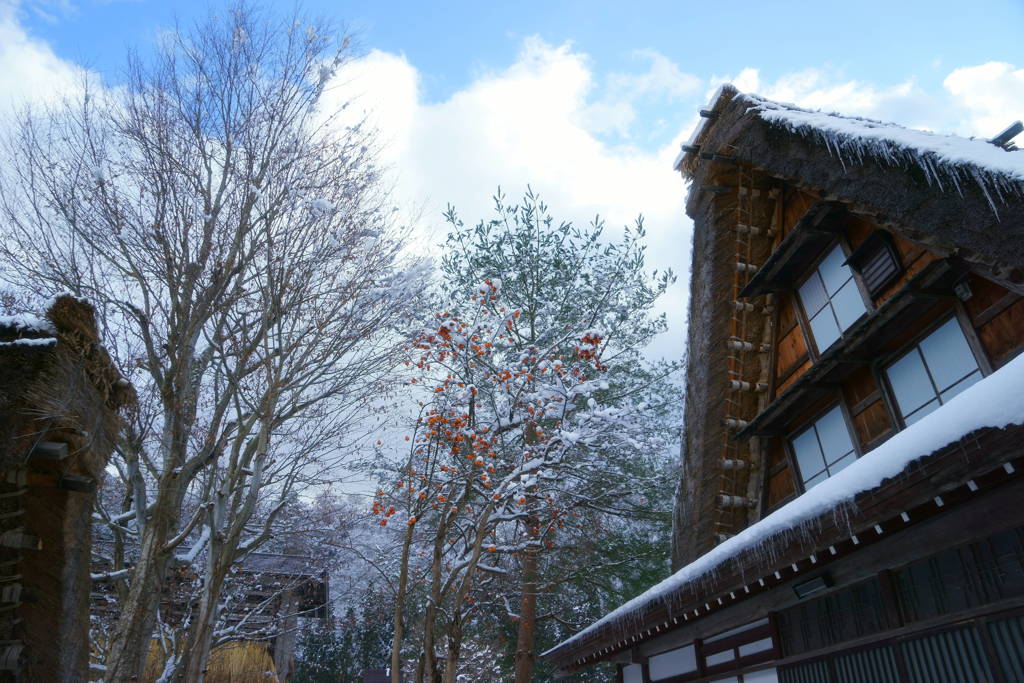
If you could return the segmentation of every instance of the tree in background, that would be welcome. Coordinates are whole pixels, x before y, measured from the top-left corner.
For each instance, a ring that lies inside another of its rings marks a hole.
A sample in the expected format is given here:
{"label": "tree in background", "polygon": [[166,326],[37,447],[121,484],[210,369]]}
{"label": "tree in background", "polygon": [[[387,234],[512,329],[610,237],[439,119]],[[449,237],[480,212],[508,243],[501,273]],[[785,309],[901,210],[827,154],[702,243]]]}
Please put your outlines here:
{"label": "tree in background", "polygon": [[359,610],[354,607],[348,607],[343,618],[335,623],[311,620],[305,625],[300,640],[300,652],[295,675],[289,680],[293,683],[362,683],[364,670],[385,668],[389,653],[391,630],[389,610],[383,608],[381,596],[370,587],[366,587]]}
{"label": "tree in background", "polygon": [[124,86],[108,91],[89,83],[54,109],[27,115],[3,146],[10,163],[0,186],[0,255],[9,284],[42,298],[67,289],[95,303],[100,312],[105,344],[140,394],[139,411],[126,427],[113,461],[124,484],[125,497],[103,516],[122,548],[132,547],[132,564],[112,567],[121,609],[103,664],[107,683],[133,680],[141,673],[169,571],[181,546],[193,547],[185,561],[195,562],[204,580],[190,621],[169,656],[165,678],[201,682],[217,622],[224,579],[234,564],[274,535],[276,521],[297,489],[329,479],[340,454],[349,452],[367,404],[389,381],[399,346],[396,333],[414,309],[420,271],[403,269],[397,254],[402,243],[374,159],[374,136],[358,121],[319,108],[333,73],[350,55],[349,41],[296,14],[283,21],[239,4],[187,30],[164,33],[151,64],[132,57]]}
{"label": "tree in background", "polygon": [[[644,271],[642,221],[616,244],[602,244],[600,222],[585,230],[554,222],[538,198],[529,192],[519,206],[496,197],[496,218],[467,229],[450,209],[450,234],[442,267],[451,303],[411,346],[409,362],[420,374],[409,381],[424,392],[407,459],[395,464],[373,507],[383,526],[393,522],[405,526],[392,655],[396,663],[402,648],[403,614],[411,597],[421,598],[418,681],[455,681],[464,641],[489,646],[496,638],[480,631],[487,614],[502,613],[516,623],[514,665],[516,681],[532,681],[538,624],[552,619],[574,629],[591,615],[556,598],[546,605],[546,597],[580,584],[574,597],[621,593],[601,585],[597,577],[626,573],[623,564],[650,561],[635,551],[652,532],[668,528],[667,501],[678,421],[672,363],[647,364],[641,352],[666,323],[650,316],[651,307],[672,280],[670,272],[651,279]],[[634,551],[609,556],[607,542],[634,545]],[[664,557],[654,565],[668,569]]]}
{"label": "tree in background", "polygon": [[[597,600],[572,601],[569,587],[598,578],[606,564],[617,574],[627,575],[626,566],[650,562],[648,536],[668,531],[672,469],[676,458],[681,412],[675,362],[648,362],[643,352],[657,334],[666,331],[665,317],[652,315],[654,304],[674,280],[672,272],[649,275],[645,270],[644,228],[642,218],[616,242],[603,242],[604,225],[598,218],[585,230],[566,222],[556,223],[543,202],[529,189],[519,204],[508,204],[500,192],[495,198],[495,216],[468,228],[451,208],[446,216],[451,229],[442,262],[443,279],[452,292],[468,292],[481,277],[501,277],[503,299],[520,314],[519,323],[512,328],[512,344],[515,354],[537,347],[558,348],[559,355],[570,356],[580,345],[567,331],[599,336],[598,353],[604,370],[601,386],[586,400],[608,418],[607,435],[584,444],[595,466],[556,483],[555,492],[527,499],[541,508],[529,525],[517,526],[519,540],[543,520],[543,502],[548,496],[565,502],[571,518],[559,521],[559,537],[514,554],[511,569],[520,586],[512,591],[518,605],[507,610],[517,624],[516,683],[532,682],[538,623],[560,621],[572,631],[603,612],[588,614],[580,606],[606,603],[598,584]],[[632,538],[641,546],[623,555],[613,548]],[[666,557],[659,563],[662,573],[668,570]],[[616,606],[622,595],[609,595]],[[537,609],[549,600],[549,609]]]}

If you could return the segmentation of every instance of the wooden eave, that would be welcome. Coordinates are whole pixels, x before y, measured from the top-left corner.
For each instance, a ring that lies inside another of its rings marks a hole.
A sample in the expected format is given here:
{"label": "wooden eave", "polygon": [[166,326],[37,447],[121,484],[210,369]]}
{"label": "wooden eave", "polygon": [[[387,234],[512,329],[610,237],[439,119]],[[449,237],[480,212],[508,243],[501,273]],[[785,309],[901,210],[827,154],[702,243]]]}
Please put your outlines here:
{"label": "wooden eave", "polygon": [[928,302],[938,303],[944,298],[953,296],[951,285],[967,271],[967,267],[952,259],[939,259],[927,265],[879,308],[861,319],[845,332],[842,340],[824,353],[809,369],[734,436],[737,440],[755,436],[778,436],[783,434],[786,422],[804,406],[834,391],[857,367],[872,363],[883,355],[887,344],[906,329],[931,313],[933,308]]}
{"label": "wooden eave", "polygon": [[830,245],[841,231],[841,227],[832,220],[841,208],[840,204],[833,202],[816,202],[809,209],[754,275],[739,295],[742,299],[792,289],[799,278],[806,274],[812,264],[826,247]]}
{"label": "wooden eave", "polygon": [[1024,477],[1024,453],[1020,445],[1024,432],[1024,426],[1014,425],[1005,428],[982,428],[912,463],[901,474],[858,496],[844,506],[846,514],[837,514],[838,506],[801,525],[815,530],[814,534],[780,533],[766,539],[764,547],[741,550],[733,560],[720,565],[706,582],[699,578],[684,585],[662,600],[655,600],[559,652],[552,652],[544,657],[568,674],[637,647],[642,643],[691,622],[771,590],[793,578],[815,571],[903,530]]}

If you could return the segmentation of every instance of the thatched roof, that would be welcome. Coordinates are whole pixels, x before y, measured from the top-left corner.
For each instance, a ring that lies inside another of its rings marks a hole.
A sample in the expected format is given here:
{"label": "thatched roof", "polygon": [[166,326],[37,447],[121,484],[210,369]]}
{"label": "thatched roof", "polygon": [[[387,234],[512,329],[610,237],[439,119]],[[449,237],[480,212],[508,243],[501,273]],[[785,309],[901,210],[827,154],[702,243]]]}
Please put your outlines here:
{"label": "thatched roof", "polygon": [[813,111],[741,93],[728,84],[715,95],[702,121],[674,163],[693,183],[687,207],[691,216],[701,199],[701,183],[716,171],[716,160],[728,159],[749,163],[765,172],[826,197],[842,201],[862,213],[873,214],[879,222],[940,253],[955,254],[979,266],[991,277],[1021,292],[1024,285],[1024,151],[1008,151],[984,140],[929,133],[875,120]]}
{"label": "thatched roof", "polygon": [[[67,294],[55,299],[43,317],[24,314],[0,317],[0,444],[20,443],[26,448],[45,433],[57,433],[74,451],[94,460],[87,463],[87,468],[97,474],[111,450],[119,429],[119,413],[135,405],[134,390],[112,363],[110,356],[100,344],[94,308],[89,304]],[[0,458],[0,468],[17,464],[14,460],[24,457],[24,450],[8,447]]]}

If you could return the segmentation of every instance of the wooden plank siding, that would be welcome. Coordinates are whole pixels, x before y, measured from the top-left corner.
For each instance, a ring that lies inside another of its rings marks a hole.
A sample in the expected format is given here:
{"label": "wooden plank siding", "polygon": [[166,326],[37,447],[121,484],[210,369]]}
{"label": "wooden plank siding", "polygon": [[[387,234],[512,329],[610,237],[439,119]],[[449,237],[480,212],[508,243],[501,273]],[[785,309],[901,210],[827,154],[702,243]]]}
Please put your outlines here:
{"label": "wooden plank siding", "polygon": [[777,235],[777,240],[784,238],[815,203],[819,201],[819,197],[808,192],[790,188],[784,195],[782,223],[782,228],[779,235]]}
{"label": "wooden plank siding", "polygon": [[[843,403],[857,447],[863,453],[876,447],[898,431],[891,397],[882,379],[882,365],[915,341],[938,321],[950,315],[958,314],[976,351],[981,353],[980,364],[997,370],[1024,349],[1024,298],[973,272],[965,279],[971,295],[963,302],[951,294],[926,304],[930,308],[887,344],[876,360],[856,370],[829,396],[809,401],[788,417],[784,432],[788,435],[800,429],[818,412],[839,400]],[[813,366],[814,358],[809,347],[795,289],[777,296],[778,315],[775,336],[771,388],[772,400],[781,395]],[[763,510],[767,512],[792,499],[802,488],[789,456],[786,435],[770,438],[762,495]],[[893,235],[903,270],[902,274],[870,300],[874,309],[879,308],[928,265],[942,257],[910,241]],[[854,250],[880,228],[860,216],[847,215],[842,218],[843,240]],[[817,199],[808,193],[791,190],[785,194],[782,223],[788,231]]]}

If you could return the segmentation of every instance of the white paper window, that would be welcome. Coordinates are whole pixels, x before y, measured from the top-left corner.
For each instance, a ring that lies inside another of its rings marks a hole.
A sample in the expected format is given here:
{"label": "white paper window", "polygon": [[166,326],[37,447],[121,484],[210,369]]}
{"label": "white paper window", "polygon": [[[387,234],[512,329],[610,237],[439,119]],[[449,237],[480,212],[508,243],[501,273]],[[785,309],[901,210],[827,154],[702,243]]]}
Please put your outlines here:
{"label": "white paper window", "polygon": [[769,622],[768,618],[764,618],[757,621],[753,622],[719,633],[712,637],[706,638],[703,642],[707,644],[713,643],[747,631],[767,625]]}
{"label": "white paper window", "polygon": [[767,669],[743,675],[744,683],[778,683],[779,680],[776,669]]}
{"label": "white paper window", "polygon": [[809,489],[840,471],[857,458],[852,439],[840,406],[837,405],[808,428],[790,440],[805,489]]}
{"label": "white paper window", "polygon": [[771,649],[773,646],[773,641],[771,637],[738,646],[740,657],[743,657],[765,651]]}
{"label": "white paper window", "polygon": [[623,668],[623,683],[643,683],[643,676],[642,665],[638,664],[631,664]]}
{"label": "white paper window", "polygon": [[695,648],[691,645],[650,657],[648,662],[650,678],[656,681],[696,671],[697,667]]}
{"label": "white paper window", "polygon": [[849,265],[843,264],[846,258],[841,246],[836,245],[799,289],[799,295],[810,325],[812,336],[819,352],[823,353],[837,341],[846,330],[867,311]]}
{"label": "white paper window", "polygon": [[710,667],[727,662],[732,661],[735,657],[735,651],[731,649],[705,656],[706,665]]}
{"label": "white paper window", "polygon": [[957,320],[952,317],[887,368],[886,373],[893,391],[900,414],[907,426],[912,424],[950,400],[959,393],[981,379],[982,375],[976,359]]}

